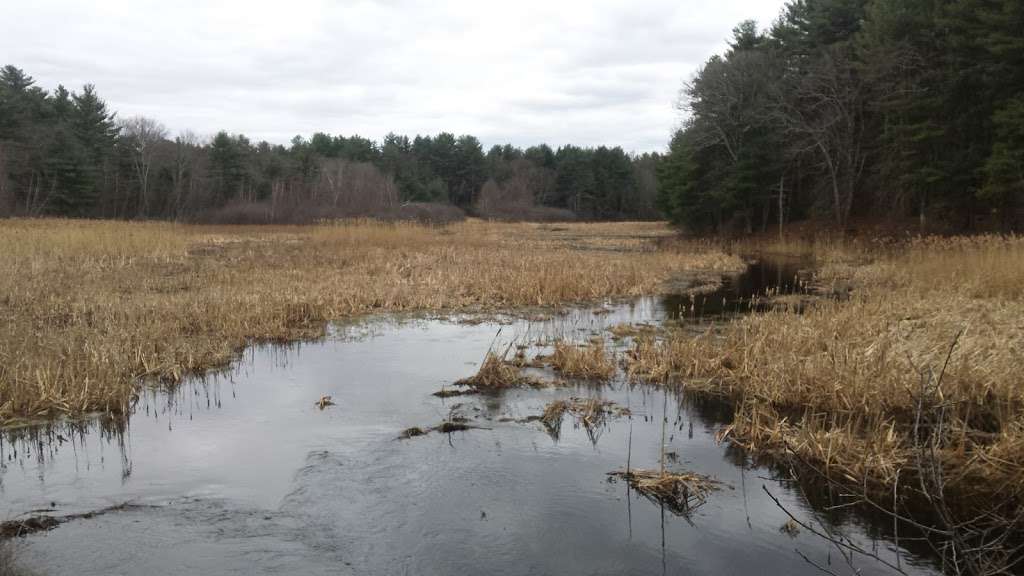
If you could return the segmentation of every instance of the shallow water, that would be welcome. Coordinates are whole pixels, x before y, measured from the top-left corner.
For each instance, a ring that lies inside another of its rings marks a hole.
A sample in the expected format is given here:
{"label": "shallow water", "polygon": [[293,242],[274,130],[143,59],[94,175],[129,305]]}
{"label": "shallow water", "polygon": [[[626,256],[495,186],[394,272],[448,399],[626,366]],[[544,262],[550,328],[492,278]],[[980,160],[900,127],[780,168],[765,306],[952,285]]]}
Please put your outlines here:
{"label": "shallow water", "polygon": [[[381,319],[337,328],[327,340],[288,347],[254,347],[230,373],[189,381],[172,392],[148,391],[140,400],[129,426],[112,430],[94,422],[83,427],[36,429],[6,436],[1,449],[0,516],[11,518],[31,510],[55,508],[58,515],[100,509],[125,502],[146,505],[68,522],[52,531],[26,537],[21,560],[44,574],[347,574],[625,574],[820,574],[796,552],[846,573],[829,544],[804,531],[792,538],[778,530],[788,518],[765,494],[762,484],[800,518],[823,522],[895,561],[892,543],[871,538],[886,528],[849,512],[827,516],[814,510],[795,483],[778,480],[772,470],[751,465],[739,450],[715,443],[714,434],[732,413],[728,408],[626,384],[510,391],[499,397],[477,396],[438,399],[432,393],[473,372],[489,347],[563,337],[583,340],[620,322],[657,322],[678,315],[679,302],[671,298],[644,298],[595,313],[591,306],[543,321],[464,323],[460,319],[418,320]],[[724,485],[688,518],[676,516],[606,476],[626,466],[658,468],[663,410],[668,420],[668,450],[679,456],[670,466],[714,476]],[[557,441],[539,424],[510,421],[541,413],[546,402],[571,396],[599,396],[630,408],[632,413],[588,434],[567,416]],[[455,410],[482,428],[396,441],[403,428],[435,426]],[[909,573],[928,573],[927,562],[903,551],[900,561]],[[744,277],[729,281],[718,296],[736,300]],[[862,574],[889,573],[873,560],[857,560]],[[337,404],[322,411],[313,402],[327,393]]]}

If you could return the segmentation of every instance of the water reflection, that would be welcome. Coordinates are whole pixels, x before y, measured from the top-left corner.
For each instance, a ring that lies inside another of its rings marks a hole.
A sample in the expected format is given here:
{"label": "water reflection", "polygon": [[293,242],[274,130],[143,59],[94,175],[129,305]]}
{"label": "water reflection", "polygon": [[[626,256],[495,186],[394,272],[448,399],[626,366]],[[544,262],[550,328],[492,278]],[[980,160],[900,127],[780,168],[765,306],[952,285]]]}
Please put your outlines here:
{"label": "water reflection", "polygon": [[778,296],[807,293],[807,288],[802,279],[811,264],[806,258],[760,258],[752,261],[742,273],[723,277],[721,286],[709,292],[669,295],[664,297],[662,304],[670,318],[694,321],[720,318],[725,315],[743,313],[764,309],[771,305],[771,298]]}

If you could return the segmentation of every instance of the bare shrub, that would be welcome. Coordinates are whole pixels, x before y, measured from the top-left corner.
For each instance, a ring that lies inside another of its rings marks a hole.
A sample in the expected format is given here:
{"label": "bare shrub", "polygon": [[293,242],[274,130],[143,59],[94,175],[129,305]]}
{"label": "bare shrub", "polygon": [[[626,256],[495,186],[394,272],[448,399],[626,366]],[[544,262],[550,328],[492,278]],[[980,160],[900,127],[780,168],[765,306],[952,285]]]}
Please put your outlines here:
{"label": "bare shrub", "polygon": [[501,184],[492,179],[487,181],[481,190],[474,208],[475,212],[483,218],[510,221],[576,221],[576,214],[569,210],[536,205],[536,199],[540,191],[546,188],[549,174],[527,162],[516,162],[512,164],[513,175]]}
{"label": "bare shrub", "polygon": [[359,216],[367,216],[393,208],[398,205],[398,190],[392,177],[384,175],[374,165],[367,163],[356,163],[338,159],[325,159],[321,162],[318,179],[313,187],[309,203],[317,207],[322,212],[344,217]]}
{"label": "bare shrub", "polygon": [[4,146],[0,144],[0,217],[4,217],[9,216],[12,212],[14,204],[14,197],[13,188],[8,177],[8,154]]}
{"label": "bare shrub", "polygon": [[321,163],[317,178],[311,185],[298,179],[275,181],[269,199],[258,201],[235,200],[220,208],[199,213],[196,219],[200,223],[219,224],[306,224],[325,220],[368,217],[380,217],[384,219],[402,219],[391,217],[399,208],[397,188],[391,176],[383,175],[373,164],[352,162],[336,159],[325,159]]}
{"label": "bare shrub", "polygon": [[269,224],[274,222],[272,206],[267,202],[255,202],[233,201],[220,208],[199,214],[195,221],[206,224],[229,224],[240,225]]}

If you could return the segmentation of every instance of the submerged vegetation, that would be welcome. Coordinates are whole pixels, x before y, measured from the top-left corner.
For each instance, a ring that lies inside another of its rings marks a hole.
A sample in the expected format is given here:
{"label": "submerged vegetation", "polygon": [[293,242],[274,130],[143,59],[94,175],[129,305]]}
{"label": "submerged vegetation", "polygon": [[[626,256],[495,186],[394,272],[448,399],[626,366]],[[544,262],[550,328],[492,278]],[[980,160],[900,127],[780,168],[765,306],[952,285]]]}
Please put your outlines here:
{"label": "submerged vegetation", "polygon": [[126,413],[142,379],[174,384],[188,374],[227,365],[248,342],[286,341],[322,336],[327,320],[377,312],[462,310],[479,311],[548,306],[612,296],[633,296],[655,292],[672,276],[738,269],[740,260],[701,242],[657,248],[652,242],[673,233],[662,223],[569,224],[557,226],[466,221],[443,227],[361,221],[301,227],[217,227],[168,224],[53,220],[9,220],[0,222],[0,414],[0,421],[90,412]]}

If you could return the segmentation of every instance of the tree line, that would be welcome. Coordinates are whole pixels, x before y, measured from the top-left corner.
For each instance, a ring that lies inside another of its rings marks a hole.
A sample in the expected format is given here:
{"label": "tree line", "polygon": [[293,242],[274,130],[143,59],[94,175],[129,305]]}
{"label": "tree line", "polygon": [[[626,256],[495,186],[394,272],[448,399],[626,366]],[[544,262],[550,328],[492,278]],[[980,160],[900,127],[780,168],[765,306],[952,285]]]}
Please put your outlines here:
{"label": "tree line", "polygon": [[620,147],[534,146],[524,149],[507,144],[484,150],[477,137],[443,132],[434,136],[406,136],[390,133],[380,143],[363,137],[317,133],[308,138],[297,136],[287,145],[252,141],[244,135],[221,132],[208,139],[186,131],[172,137],[160,121],[145,117],[118,118],[90,84],[73,93],[61,85],[51,92],[39,87],[24,71],[9,64],[0,70],[0,214],[120,218],[153,218],[219,221],[309,221],[317,218],[389,214],[408,204],[450,205],[485,217],[552,219],[648,219],[657,217],[655,170],[660,158],[657,154],[630,155]]}
{"label": "tree line", "polygon": [[811,217],[826,218],[839,227],[847,227],[852,217],[888,215],[961,228],[981,225],[1019,230],[1024,223],[1024,3],[1019,0],[792,0],[768,29],[761,31],[753,20],[736,26],[726,53],[712,57],[682,90],[679,105],[687,116],[659,167],[659,207],[673,220],[694,230],[764,230],[787,221]]}

